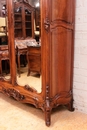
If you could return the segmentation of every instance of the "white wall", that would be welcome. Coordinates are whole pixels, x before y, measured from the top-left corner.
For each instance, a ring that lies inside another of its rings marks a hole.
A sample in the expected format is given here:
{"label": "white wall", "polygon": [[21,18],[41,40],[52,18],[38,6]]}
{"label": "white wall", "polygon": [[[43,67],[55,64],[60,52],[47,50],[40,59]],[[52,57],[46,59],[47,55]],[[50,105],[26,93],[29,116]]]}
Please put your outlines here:
{"label": "white wall", "polygon": [[75,25],[75,45],[74,62],[74,79],[73,79],[74,81],[73,86],[74,102],[74,106],[76,109],[85,113],[87,113],[87,0],[76,0],[76,8]]}

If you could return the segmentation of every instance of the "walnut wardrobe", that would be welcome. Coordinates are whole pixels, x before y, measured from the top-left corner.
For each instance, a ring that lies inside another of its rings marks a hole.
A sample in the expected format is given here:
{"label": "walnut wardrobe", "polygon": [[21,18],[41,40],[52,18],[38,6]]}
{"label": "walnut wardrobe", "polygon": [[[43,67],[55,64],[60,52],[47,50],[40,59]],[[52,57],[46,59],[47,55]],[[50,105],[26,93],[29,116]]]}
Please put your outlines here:
{"label": "walnut wardrobe", "polygon": [[[74,50],[74,30],[75,4],[75,0],[40,0],[41,20],[41,72],[41,77],[42,75],[41,82],[42,91],[39,93],[34,89],[28,85],[25,84],[24,86],[19,85],[17,81],[16,67],[15,60],[15,49],[14,38],[15,40],[14,33],[14,12],[13,10],[14,4],[13,0],[7,0],[7,7],[8,27],[8,43],[9,49],[10,69],[10,77],[8,80],[3,77],[4,76],[0,76],[0,92],[7,95],[7,96],[12,97],[18,101],[22,103],[26,103],[33,104],[36,108],[40,108],[44,111],[45,115],[45,121],[47,126],[50,126],[51,122],[51,113],[52,109],[59,106],[60,105],[64,105],[71,111],[73,111],[73,93],[72,89],[73,83],[73,70]],[[23,2],[27,3],[29,1],[25,0],[23,1],[21,0],[17,1],[19,2]]]}

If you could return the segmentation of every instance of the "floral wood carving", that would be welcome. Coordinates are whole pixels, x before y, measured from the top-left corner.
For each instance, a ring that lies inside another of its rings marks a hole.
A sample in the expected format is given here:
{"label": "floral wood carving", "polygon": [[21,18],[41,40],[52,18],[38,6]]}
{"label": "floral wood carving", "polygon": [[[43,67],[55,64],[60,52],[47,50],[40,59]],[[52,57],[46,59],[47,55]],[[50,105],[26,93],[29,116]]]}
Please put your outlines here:
{"label": "floral wood carving", "polygon": [[17,90],[9,88],[7,89],[3,87],[2,88],[2,92],[11,97],[12,97],[17,100],[20,101],[25,99],[25,96],[19,93]]}

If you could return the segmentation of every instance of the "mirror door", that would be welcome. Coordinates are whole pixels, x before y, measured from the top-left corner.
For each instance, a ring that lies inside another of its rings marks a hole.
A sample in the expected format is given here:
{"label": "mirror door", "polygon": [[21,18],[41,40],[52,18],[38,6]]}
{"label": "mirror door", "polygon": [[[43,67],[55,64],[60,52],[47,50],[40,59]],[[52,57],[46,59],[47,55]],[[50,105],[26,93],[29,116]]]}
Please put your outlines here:
{"label": "mirror door", "polygon": [[[40,4],[39,0],[35,0],[23,1],[19,0],[21,1],[7,1],[8,15],[8,34],[9,50],[10,50],[9,52],[12,57],[10,61],[10,65],[12,66],[10,69],[11,79],[12,77],[12,82],[14,85],[17,81],[17,84],[22,86],[26,86],[26,85],[32,88],[34,88],[39,94],[42,90],[41,89],[42,84],[41,81],[41,44],[41,40],[40,35],[41,37],[40,26]],[[11,12],[13,13],[10,13]],[[12,44],[13,43],[15,44]]]}

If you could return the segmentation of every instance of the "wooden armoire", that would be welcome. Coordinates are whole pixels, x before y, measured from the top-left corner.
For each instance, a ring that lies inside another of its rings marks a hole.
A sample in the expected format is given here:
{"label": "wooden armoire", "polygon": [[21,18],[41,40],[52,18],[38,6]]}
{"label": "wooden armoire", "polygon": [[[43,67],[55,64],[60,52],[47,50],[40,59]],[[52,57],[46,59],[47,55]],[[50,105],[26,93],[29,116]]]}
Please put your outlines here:
{"label": "wooden armoire", "polygon": [[11,77],[8,81],[6,80],[2,77],[0,79],[0,92],[1,92],[10,96],[23,103],[28,103],[33,104],[36,108],[40,108],[44,111],[45,115],[45,121],[47,126],[50,126],[51,121],[50,120],[51,113],[52,109],[59,106],[59,105],[63,105],[67,107],[70,111],[73,111],[73,71],[74,51],[74,30],[75,4],[75,0],[40,0],[41,18],[41,65],[42,85],[42,89],[41,93],[36,92],[34,89],[26,85],[24,87],[17,84],[16,72],[15,59],[15,55],[14,34],[14,19],[13,14],[14,16],[13,7],[13,0],[7,0],[8,21],[8,34],[9,32],[8,39],[9,44],[10,62],[10,71]]}

